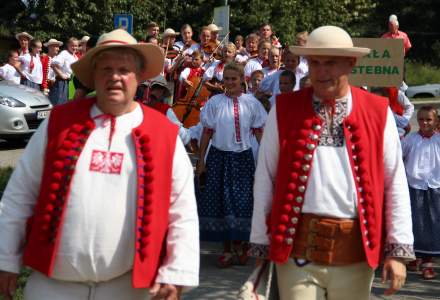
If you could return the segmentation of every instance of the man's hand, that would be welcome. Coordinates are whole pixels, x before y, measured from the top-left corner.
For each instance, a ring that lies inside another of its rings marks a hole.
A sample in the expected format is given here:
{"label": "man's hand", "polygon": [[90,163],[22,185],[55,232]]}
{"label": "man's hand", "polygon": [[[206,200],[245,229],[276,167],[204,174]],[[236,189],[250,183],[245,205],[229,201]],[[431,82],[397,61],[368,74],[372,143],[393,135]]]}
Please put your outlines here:
{"label": "man's hand", "polygon": [[169,284],[165,284],[155,283],[153,287],[150,290],[150,295],[152,296],[152,300],[176,300],[180,299],[182,288],[182,287],[174,285]]}
{"label": "man's hand", "polygon": [[383,293],[387,296],[394,294],[396,292],[404,285],[406,277],[406,267],[404,263],[398,258],[389,257],[385,259],[382,274],[382,283],[384,283],[388,280],[390,280],[390,284],[388,289]]}
{"label": "man's hand", "polygon": [[4,296],[4,300],[12,300],[14,295],[17,288],[17,284],[18,274],[4,271],[0,271],[0,296]]}

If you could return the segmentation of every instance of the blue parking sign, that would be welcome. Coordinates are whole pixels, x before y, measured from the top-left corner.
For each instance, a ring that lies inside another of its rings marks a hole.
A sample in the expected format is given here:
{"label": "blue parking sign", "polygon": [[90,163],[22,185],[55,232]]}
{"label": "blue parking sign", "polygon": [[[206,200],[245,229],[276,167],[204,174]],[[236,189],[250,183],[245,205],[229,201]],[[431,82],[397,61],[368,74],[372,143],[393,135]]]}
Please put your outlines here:
{"label": "blue parking sign", "polygon": [[115,29],[120,28],[121,28],[125,29],[128,33],[132,34],[133,32],[133,15],[129,14],[115,14],[114,17],[114,25]]}

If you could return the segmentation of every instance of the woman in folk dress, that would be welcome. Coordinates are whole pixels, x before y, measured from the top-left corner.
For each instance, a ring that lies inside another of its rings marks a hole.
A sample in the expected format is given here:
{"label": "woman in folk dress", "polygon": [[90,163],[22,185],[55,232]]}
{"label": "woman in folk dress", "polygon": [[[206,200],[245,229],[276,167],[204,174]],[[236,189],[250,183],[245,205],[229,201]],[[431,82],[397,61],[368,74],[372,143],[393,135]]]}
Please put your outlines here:
{"label": "woman in folk dress", "polygon": [[[235,63],[230,63],[224,67],[223,78],[226,92],[212,97],[208,100],[201,113],[201,122],[204,128],[201,141],[197,174],[199,175],[206,171],[206,184],[198,203],[198,209],[200,221],[201,239],[211,241],[224,241],[224,252],[218,261],[219,267],[229,267],[235,260],[235,253],[240,264],[245,264],[247,260],[247,243],[249,239],[253,206],[253,180],[255,165],[251,147],[251,137],[253,133],[259,142],[260,141],[267,114],[260,102],[252,94],[243,94],[241,86],[244,81],[244,74],[243,67]],[[204,159],[209,140],[211,145],[205,164]]]}

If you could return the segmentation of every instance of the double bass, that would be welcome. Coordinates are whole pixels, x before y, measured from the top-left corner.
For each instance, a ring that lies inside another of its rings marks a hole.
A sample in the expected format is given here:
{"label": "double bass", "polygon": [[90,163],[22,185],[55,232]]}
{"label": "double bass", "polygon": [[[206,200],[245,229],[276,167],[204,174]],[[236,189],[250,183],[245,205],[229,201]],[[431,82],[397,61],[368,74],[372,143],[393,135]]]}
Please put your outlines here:
{"label": "double bass", "polygon": [[[202,75],[189,79],[193,85],[187,88],[187,92],[184,98],[179,99],[175,102],[173,106],[173,110],[177,117],[183,125],[187,128],[194,126],[199,123],[200,117],[200,110],[209,98],[211,93],[205,85],[202,78]],[[217,45],[215,49],[212,49],[212,52],[208,62],[210,65],[214,60],[214,55],[227,37],[228,37],[229,33],[228,33],[219,45]]]}
{"label": "double bass", "polygon": [[205,86],[201,76],[197,76],[188,80],[192,83],[192,86],[188,87],[187,92],[184,98],[178,99],[173,106],[173,110],[178,119],[182,122],[183,126],[187,128],[194,126],[199,122],[200,118],[200,110],[209,98],[211,93]]}

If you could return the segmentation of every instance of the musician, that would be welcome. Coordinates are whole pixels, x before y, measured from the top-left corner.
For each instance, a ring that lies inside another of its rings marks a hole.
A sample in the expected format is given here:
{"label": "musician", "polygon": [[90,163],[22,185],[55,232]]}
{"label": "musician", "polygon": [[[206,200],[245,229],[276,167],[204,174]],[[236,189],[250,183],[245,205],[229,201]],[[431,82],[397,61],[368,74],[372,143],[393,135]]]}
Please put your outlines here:
{"label": "musician", "polygon": [[272,45],[278,48],[281,48],[281,45],[278,39],[274,34],[272,30],[272,26],[268,23],[263,23],[260,27],[260,32],[259,30],[260,38],[260,39],[270,41]]}
{"label": "musician", "polygon": [[249,34],[246,38],[246,48],[237,53],[235,61],[238,63],[245,65],[250,58],[253,58],[258,56],[258,49],[259,37],[257,34],[251,33],[253,34]]}
{"label": "musician", "polygon": [[244,68],[245,76],[247,82],[249,82],[251,74],[254,71],[260,69],[268,65],[269,53],[272,46],[271,43],[265,40],[261,40],[258,45],[258,56],[254,58],[249,59]]}
{"label": "musician", "polygon": [[218,27],[216,24],[212,23],[207,26],[208,28],[211,32],[211,38],[210,40],[213,44],[214,42],[217,47],[220,43],[220,42],[218,38],[219,36],[219,32],[223,29],[222,27]]}
{"label": "musician", "polygon": [[191,55],[192,51],[191,46],[192,46],[197,43],[192,39],[193,33],[192,27],[188,24],[183,24],[180,30],[180,31],[182,39],[183,40],[175,42],[174,46],[184,55]]}
{"label": "musician", "polygon": [[207,62],[210,58],[213,51],[217,48],[217,44],[211,42],[211,30],[207,27],[209,26],[203,26],[201,29],[199,37],[200,43],[192,46],[193,50],[193,51],[197,50],[203,54],[203,62]]}
{"label": "musician", "polygon": [[233,62],[235,58],[236,54],[236,48],[233,43],[229,43],[221,48],[221,56],[222,56],[221,60],[218,60],[211,64],[206,70],[203,76],[203,80],[205,81],[205,86],[211,91],[211,95],[213,95],[224,92],[223,77],[224,66],[229,63]]}
{"label": "musician", "polygon": [[162,48],[163,48],[166,55],[165,57],[164,68],[164,73],[167,80],[168,81],[172,81],[172,79],[170,75],[174,62],[174,61],[179,53],[179,48],[175,46],[175,40],[179,33],[177,33],[171,28],[167,28],[162,35]]}
{"label": "musician", "polygon": [[203,54],[197,50],[192,53],[192,62],[191,66],[184,69],[181,73],[179,77],[179,81],[181,82],[180,88],[181,86],[181,91],[179,91],[179,98],[183,97],[185,93],[185,88],[192,87],[193,85],[194,84],[190,81],[195,77],[202,77],[204,73],[204,71],[202,67],[203,63]]}
{"label": "musician", "polygon": [[55,39],[51,39],[43,45],[48,49],[48,53],[41,55],[41,60],[43,71],[43,80],[41,86],[43,92],[46,96],[49,95],[50,88],[52,87],[55,81],[55,72],[51,66],[52,60],[59,52],[60,48],[64,43]]}
{"label": "musician", "polygon": [[147,24],[146,32],[147,30],[147,36],[153,36],[157,39],[159,39],[160,28],[158,24],[155,22],[151,22]]}

